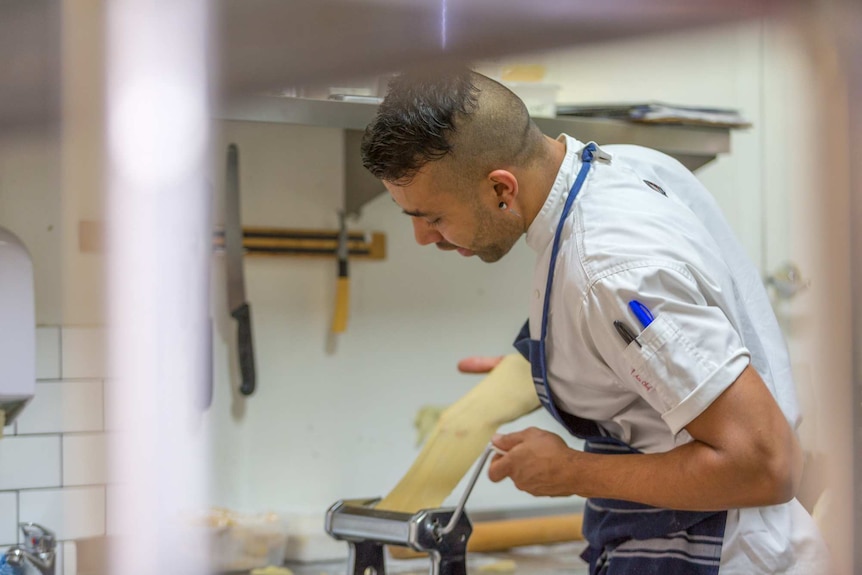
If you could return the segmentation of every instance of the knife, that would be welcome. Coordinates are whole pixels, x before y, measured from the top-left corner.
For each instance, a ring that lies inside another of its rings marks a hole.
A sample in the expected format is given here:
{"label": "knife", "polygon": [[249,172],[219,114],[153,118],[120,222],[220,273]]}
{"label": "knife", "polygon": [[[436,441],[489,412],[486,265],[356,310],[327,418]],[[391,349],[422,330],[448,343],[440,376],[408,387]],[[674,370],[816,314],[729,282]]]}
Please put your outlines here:
{"label": "knife", "polygon": [[344,211],[339,211],[339,217],[340,225],[339,229],[337,251],[338,268],[336,290],[336,300],[332,326],[332,332],[337,334],[345,332],[347,327],[349,311],[349,282],[348,259],[349,250],[348,245],[349,236],[346,224],[346,215]]}
{"label": "knife", "polygon": [[251,314],[250,307],[246,300],[243,264],[243,236],[240,213],[239,182],[239,156],[238,147],[234,144],[229,144],[227,152],[225,218],[225,246],[227,275],[228,309],[232,317],[238,321],[237,330],[238,353],[241,376],[240,392],[247,397],[255,391],[256,375],[253,346]]}

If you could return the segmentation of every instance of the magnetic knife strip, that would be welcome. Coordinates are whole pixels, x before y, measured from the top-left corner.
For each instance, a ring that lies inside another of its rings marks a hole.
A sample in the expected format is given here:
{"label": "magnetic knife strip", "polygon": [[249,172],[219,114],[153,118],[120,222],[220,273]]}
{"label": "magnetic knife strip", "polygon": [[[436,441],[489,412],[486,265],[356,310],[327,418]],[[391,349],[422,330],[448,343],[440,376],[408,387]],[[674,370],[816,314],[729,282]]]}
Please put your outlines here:
{"label": "magnetic knife strip", "polygon": [[[243,245],[246,255],[253,256],[261,255],[282,256],[336,256],[338,247],[339,232],[324,230],[298,230],[267,228],[243,228]],[[348,232],[348,249],[350,258],[386,259],[386,235],[378,232]],[[214,246],[218,249],[224,249],[224,231],[217,231],[214,235]]]}
{"label": "magnetic knife strip", "polygon": [[[246,256],[289,256],[336,257],[339,231],[335,230],[304,230],[248,227],[243,229],[243,245]],[[354,232],[348,234],[349,257],[359,259],[382,260],[386,258],[386,234],[379,232]],[[100,253],[105,251],[104,228],[103,223],[91,221],[80,221],[79,226],[79,249],[85,253]],[[224,252],[224,230],[216,230],[213,235],[213,245],[217,252]]]}

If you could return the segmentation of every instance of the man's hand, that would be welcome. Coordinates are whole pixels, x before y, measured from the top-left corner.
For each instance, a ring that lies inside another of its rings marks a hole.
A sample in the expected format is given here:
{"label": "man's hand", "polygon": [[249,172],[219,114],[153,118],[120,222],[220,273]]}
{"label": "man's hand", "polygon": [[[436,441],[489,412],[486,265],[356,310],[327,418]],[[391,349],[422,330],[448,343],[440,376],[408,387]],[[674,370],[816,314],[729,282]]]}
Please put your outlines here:
{"label": "man's hand", "polygon": [[507,452],[505,455],[495,455],[489,468],[488,474],[491,481],[498,482],[507,477],[511,478],[517,488],[535,496],[566,496],[574,494],[573,470],[577,467],[573,464],[579,453],[569,448],[558,435],[532,427],[522,431],[505,435],[496,435],[491,439],[495,446]]}
{"label": "man's hand", "polygon": [[488,357],[473,356],[462,360],[458,363],[458,370],[463,373],[475,373],[480,374],[489,372],[501,362],[504,356]]}

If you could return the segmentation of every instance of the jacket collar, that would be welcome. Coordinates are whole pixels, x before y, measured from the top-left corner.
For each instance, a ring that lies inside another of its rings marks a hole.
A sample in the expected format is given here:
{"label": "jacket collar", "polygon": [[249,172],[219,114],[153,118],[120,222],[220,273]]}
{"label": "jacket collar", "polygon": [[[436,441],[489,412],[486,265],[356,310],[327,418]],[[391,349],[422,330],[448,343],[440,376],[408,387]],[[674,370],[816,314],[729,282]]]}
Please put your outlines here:
{"label": "jacket collar", "polygon": [[548,245],[552,242],[557,225],[567,197],[576,177],[581,161],[577,153],[585,146],[581,142],[565,134],[561,134],[557,140],[566,144],[566,152],[554,182],[541,209],[527,230],[526,241],[530,248],[540,254],[544,252]]}

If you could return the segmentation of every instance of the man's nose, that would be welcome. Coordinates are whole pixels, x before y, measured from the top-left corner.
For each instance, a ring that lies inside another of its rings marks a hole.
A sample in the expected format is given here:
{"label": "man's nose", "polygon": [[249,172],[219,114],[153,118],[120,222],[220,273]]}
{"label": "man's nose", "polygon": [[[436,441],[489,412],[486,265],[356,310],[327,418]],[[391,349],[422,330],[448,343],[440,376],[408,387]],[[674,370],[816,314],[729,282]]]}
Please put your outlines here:
{"label": "man's nose", "polygon": [[437,243],[443,240],[442,235],[421,218],[414,218],[413,219],[414,233],[415,239],[418,244],[423,246],[433,243]]}

